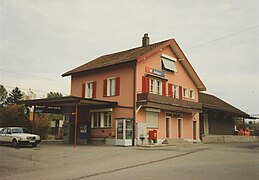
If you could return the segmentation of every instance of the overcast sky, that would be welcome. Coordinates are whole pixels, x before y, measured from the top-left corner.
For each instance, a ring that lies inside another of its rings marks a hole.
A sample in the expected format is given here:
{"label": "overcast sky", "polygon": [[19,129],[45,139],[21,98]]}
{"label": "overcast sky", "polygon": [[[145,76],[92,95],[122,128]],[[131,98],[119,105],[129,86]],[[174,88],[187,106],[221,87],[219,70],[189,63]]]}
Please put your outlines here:
{"label": "overcast sky", "polygon": [[60,92],[65,95],[70,95],[70,77],[61,78],[62,74],[99,56],[140,46],[143,33],[149,33],[151,44],[166,39],[175,38],[206,87],[208,93],[213,94],[248,113],[259,113],[259,46],[258,42],[259,32],[259,0],[253,0],[141,0],[91,0],[1,0],[0,9],[1,13],[0,28],[1,35],[0,48],[0,56],[1,60],[0,69],[0,83],[10,90],[17,86],[26,93],[30,87],[39,99],[51,91]]}

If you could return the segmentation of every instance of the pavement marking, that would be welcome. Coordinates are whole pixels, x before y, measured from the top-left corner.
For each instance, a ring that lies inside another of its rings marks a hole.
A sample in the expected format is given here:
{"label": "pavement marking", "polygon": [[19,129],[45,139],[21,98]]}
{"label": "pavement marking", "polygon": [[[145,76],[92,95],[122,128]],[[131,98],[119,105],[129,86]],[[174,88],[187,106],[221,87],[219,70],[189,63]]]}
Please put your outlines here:
{"label": "pavement marking", "polygon": [[209,146],[208,148],[204,148],[196,149],[196,150],[185,153],[183,153],[178,155],[165,158],[151,161],[143,163],[138,164],[125,167],[115,169],[107,171],[100,172],[98,173],[90,174],[88,175],[75,178],[67,179],[70,180],[78,180],[91,177],[97,176],[105,174],[107,174],[120,171],[124,170],[138,167],[147,165],[156,163],[168,160],[177,158],[191,154],[205,150],[210,149]]}

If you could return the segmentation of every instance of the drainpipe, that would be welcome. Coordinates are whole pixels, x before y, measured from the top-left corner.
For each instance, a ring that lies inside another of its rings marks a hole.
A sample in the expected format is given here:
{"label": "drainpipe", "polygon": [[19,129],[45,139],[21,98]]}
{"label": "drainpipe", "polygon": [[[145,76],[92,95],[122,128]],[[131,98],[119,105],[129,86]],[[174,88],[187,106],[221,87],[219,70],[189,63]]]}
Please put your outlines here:
{"label": "drainpipe", "polygon": [[136,63],[135,65],[129,64],[129,65],[133,70],[133,136],[132,145],[135,146],[135,139],[136,137],[135,135],[136,131],[135,133],[136,129],[135,131],[136,117]]}
{"label": "drainpipe", "polygon": [[78,116],[78,103],[76,103],[76,107],[75,118],[74,133],[74,146],[75,148],[77,144],[76,140],[77,142],[77,130]]}

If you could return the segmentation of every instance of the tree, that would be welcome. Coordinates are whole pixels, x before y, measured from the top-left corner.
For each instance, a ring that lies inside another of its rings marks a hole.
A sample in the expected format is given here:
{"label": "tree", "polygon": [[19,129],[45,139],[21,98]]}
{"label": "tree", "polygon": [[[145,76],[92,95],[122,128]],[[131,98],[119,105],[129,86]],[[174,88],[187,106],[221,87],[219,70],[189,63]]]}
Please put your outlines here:
{"label": "tree", "polygon": [[52,98],[63,97],[62,93],[56,92],[50,92],[48,93],[47,94],[47,98]]}
{"label": "tree", "polygon": [[20,105],[13,104],[9,104],[2,108],[0,108],[0,125],[1,127],[14,126],[18,126],[25,127],[31,130],[32,125],[30,121],[29,120],[28,116],[24,114],[24,106]]}
{"label": "tree", "polygon": [[6,102],[7,97],[8,93],[3,85],[0,85],[0,108],[3,107]]}
{"label": "tree", "polygon": [[9,95],[7,99],[7,103],[10,104],[17,104],[17,102],[23,99],[23,95],[21,91],[18,87],[15,87],[11,92],[10,94],[9,92]]}

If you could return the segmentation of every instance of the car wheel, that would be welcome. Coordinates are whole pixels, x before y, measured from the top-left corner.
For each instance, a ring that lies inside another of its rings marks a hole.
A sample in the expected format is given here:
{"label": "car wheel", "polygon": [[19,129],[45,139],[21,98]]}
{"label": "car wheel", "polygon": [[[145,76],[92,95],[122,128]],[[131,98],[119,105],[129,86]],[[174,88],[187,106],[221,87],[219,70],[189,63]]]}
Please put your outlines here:
{"label": "car wheel", "polygon": [[13,139],[12,144],[12,145],[14,148],[18,147],[18,143],[16,139]]}

